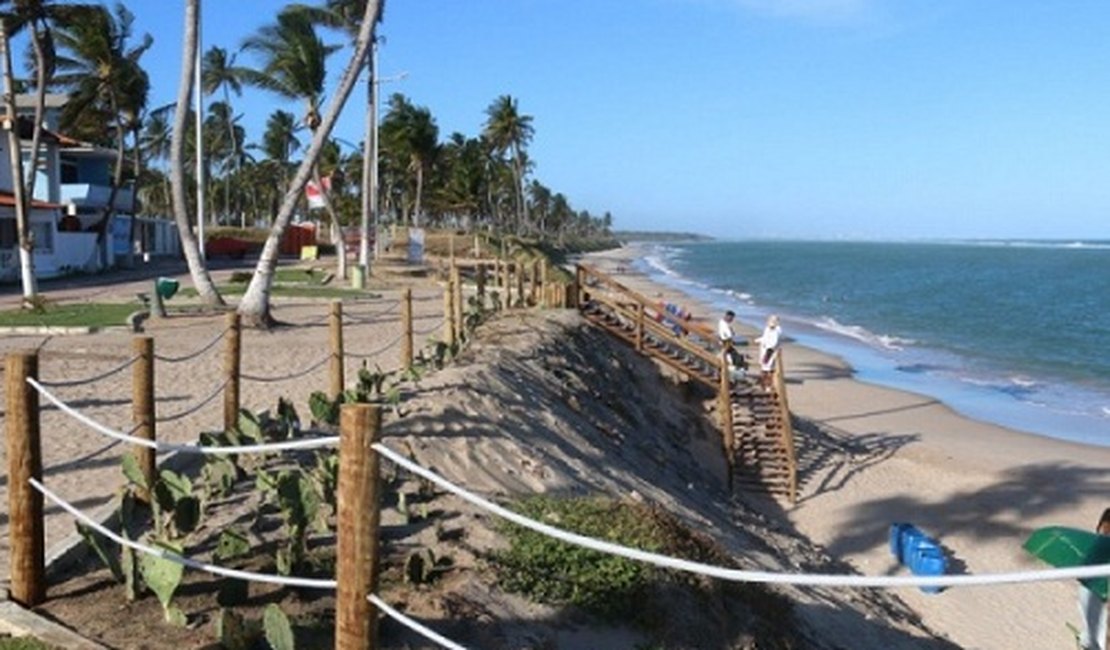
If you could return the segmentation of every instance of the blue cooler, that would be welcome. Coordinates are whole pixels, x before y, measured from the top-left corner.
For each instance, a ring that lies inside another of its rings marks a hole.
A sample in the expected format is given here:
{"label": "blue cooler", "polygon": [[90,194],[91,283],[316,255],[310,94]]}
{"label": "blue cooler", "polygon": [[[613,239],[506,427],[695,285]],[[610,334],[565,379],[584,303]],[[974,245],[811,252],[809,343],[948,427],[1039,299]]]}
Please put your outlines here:
{"label": "blue cooler", "polygon": [[[920,547],[915,554],[912,570],[915,575],[928,576],[940,576],[946,574],[946,559],[942,550],[934,544],[934,545]],[[924,593],[939,593],[943,588],[932,586],[920,588]]]}
{"label": "blue cooler", "polygon": [[896,522],[891,524],[889,539],[890,549],[893,556],[900,561],[902,553],[902,537],[906,529],[912,525],[906,523]]}
{"label": "blue cooler", "polygon": [[912,570],[913,557],[915,552],[922,543],[927,537],[922,531],[914,526],[910,525],[904,529],[901,539],[901,552],[900,559],[902,564]]}

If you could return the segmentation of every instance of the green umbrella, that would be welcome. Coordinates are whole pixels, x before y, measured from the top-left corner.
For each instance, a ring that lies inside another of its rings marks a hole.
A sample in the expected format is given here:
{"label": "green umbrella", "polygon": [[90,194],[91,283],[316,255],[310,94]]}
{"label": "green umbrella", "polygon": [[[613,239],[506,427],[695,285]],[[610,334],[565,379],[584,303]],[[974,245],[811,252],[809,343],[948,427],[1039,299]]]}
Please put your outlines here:
{"label": "green umbrella", "polygon": [[[1084,530],[1060,526],[1051,526],[1035,530],[1023,545],[1024,549],[1034,556],[1055,567],[1061,568],[1110,563],[1110,536],[1102,535]],[[1108,599],[1108,578],[1086,578],[1079,581],[1104,601]]]}

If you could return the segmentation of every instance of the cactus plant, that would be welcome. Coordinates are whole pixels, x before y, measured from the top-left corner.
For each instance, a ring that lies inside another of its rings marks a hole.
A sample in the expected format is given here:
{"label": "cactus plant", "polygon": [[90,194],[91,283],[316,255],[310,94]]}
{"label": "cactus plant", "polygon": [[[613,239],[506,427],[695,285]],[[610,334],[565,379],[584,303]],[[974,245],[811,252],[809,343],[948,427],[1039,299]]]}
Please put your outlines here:
{"label": "cactus plant", "polygon": [[[172,598],[180,584],[184,573],[183,565],[165,558],[144,553],[139,560],[139,566],[144,581],[155,594],[163,608],[166,621],[173,624],[184,626],[186,622],[186,617],[180,609],[172,605]],[[162,542],[161,547],[178,555],[182,555],[183,549],[178,545]]]}
{"label": "cactus plant", "polygon": [[291,625],[288,618],[278,605],[271,603],[265,608],[263,616],[263,625],[266,641],[273,650],[295,650],[295,641]]}

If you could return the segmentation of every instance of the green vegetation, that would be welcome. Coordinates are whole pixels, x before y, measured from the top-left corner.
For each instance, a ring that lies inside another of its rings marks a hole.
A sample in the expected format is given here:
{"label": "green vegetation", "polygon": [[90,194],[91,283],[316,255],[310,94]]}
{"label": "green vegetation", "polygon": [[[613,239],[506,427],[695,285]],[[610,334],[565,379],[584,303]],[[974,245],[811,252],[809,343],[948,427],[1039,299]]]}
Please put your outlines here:
{"label": "green vegetation", "polygon": [[55,646],[51,646],[31,637],[7,637],[5,638],[0,638],[0,650],[56,650]]}
{"label": "green vegetation", "polygon": [[91,303],[45,304],[40,309],[28,310],[17,309],[0,311],[0,327],[38,326],[43,327],[96,327],[125,326],[128,315],[140,309],[141,305],[137,303]]}
{"label": "green vegetation", "polygon": [[[497,554],[494,560],[501,584],[507,590],[520,593],[536,601],[551,604],[572,604],[608,619],[635,618],[643,614],[643,599],[659,571],[645,564],[568,544],[512,524],[505,524],[503,530],[510,544],[509,549]],[[558,498],[539,496],[519,501],[514,508],[523,515],[574,532],[647,551],[662,552],[670,546],[666,530],[652,512],[643,507],[599,498]]]}
{"label": "green vegetation", "polygon": [[612,236],[621,241],[646,242],[696,242],[713,241],[712,237],[707,236],[695,233],[681,232],[653,231],[615,231]]}

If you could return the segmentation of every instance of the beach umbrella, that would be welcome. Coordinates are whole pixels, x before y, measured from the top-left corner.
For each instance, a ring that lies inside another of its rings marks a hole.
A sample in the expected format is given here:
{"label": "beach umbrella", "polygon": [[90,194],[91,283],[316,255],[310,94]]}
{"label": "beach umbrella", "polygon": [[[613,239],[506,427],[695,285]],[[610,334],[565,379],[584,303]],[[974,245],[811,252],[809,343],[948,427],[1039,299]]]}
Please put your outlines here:
{"label": "beach umbrella", "polygon": [[[1052,526],[1038,529],[1032,533],[1022,547],[1029,553],[1054,567],[1061,568],[1110,563],[1110,537],[1085,530],[1060,526]],[[1104,577],[1079,580],[1105,602],[1108,597],[1108,579]]]}

